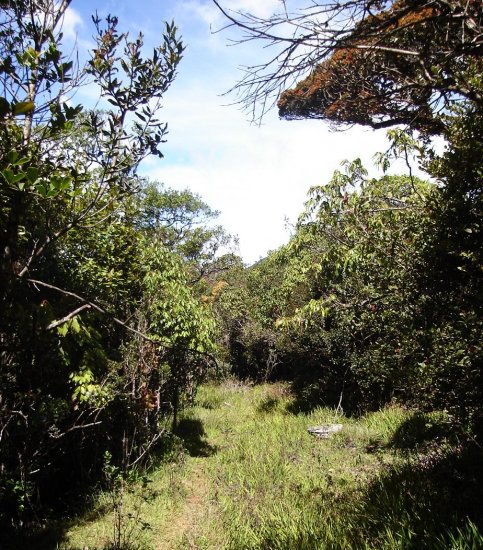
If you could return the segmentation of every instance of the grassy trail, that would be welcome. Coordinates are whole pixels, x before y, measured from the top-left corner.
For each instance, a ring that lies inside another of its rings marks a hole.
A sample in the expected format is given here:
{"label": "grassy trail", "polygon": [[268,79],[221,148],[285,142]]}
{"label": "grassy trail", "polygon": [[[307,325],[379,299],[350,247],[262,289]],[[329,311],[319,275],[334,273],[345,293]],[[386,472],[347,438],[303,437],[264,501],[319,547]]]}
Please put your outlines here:
{"label": "grassy trail", "polygon": [[[483,546],[483,539],[472,522],[466,521],[453,510],[459,499],[473,510],[481,493],[479,487],[467,487],[462,494],[451,493],[443,485],[448,482],[447,464],[455,455],[454,446],[444,432],[446,419],[440,415],[416,415],[395,407],[370,414],[358,420],[337,417],[332,409],[317,408],[309,414],[298,413],[296,400],[282,384],[251,386],[226,382],[220,386],[206,386],[200,389],[195,406],[183,414],[177,433],[180,449],[151,476],[156,498],[142,505],[139,516],[151,527],[131,537],[132,548],[164,550],[250,550],[425,549],[477,549]],[[100,500],[99,514],[71,529],[60,549],[107,548],[111,536],[113,517]],[[307,434],[307,426],[335,422],[343,423],[343,430],[326,441]],[[126,502],[126,509],[136,508],[136,500]],[[435,436],[439,446],[434,447]]]}
{"label": "grassy trail", "polygon": [[156,550],[174,550],[183,545],[187,548],[196,548],[196,541],[202,531],[203,527],[209,519],[209,514],[212,507],[209,496],[209,480],[204,471],[204,462],[207,458],[190,458],[188,466],[185,471],[185,477],[180,480],[184,497],[178,508],[174,510],[164,525],[157,528],[158,532],[153,541],[153,545]]}

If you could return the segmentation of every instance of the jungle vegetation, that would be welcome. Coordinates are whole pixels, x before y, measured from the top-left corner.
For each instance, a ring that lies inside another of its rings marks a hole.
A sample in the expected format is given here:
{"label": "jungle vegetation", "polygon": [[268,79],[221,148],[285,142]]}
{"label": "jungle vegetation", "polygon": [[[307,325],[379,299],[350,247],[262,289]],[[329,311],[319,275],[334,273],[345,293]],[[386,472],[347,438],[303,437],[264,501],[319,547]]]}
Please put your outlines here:
{"label": "jungle vegetation", "polygon": [[[443,0],[375,2],[365,0],[314,2],[300,15],[284,12],[265,21],[249,14],[230,12],[215,1],[233,27],[242,27],[248,35],[282,47],[272,62],[251,68],[235,89],[256,119],[275,100],[284,119],[317,118],[339,125],[357,124],[389,128],[391,148],[376,159],[382,175],[373,179],[358,159],[347,161],[329,182],[312,188],[289,243],[249,267],[229,249],[235,239],[213,223],[218,214],[189,190],[181,192],[137,176],[139,163],[150,154],[161,156],[167,129],[156,108],[174,79],[185,48],[174,23],[166,23],[161,43],[146,57],[142,36],[129,37],[115,16],[93,18],[98,44],[84,66],[62,52],[61,20],[70,2],[7,0],[0,2],[0,302],[0,524],[20,531],[78,504],[113,471],[124,479],[133,468],[153,468],[176,429],[182,409],[193,402],[200,381],[233,376],[246,383],[289,382],[292,414],[307,413],[323,405],[356,417],[394,405],[425,415],[442,415],[457,437],[452,454],[481,453],[483,410],[481,290],[481,243],[483,150],[481,10],[477,1]],[[75,103],[75,90],[84,82],[94,82],[110,108],[96,111]],[[459,519],[477,533],[482,521],[481,499]],[[396,157],[408,162],[406,175],[387,174]],[[433,146],[434,135],[444,139],[445,149],[438,153]],[[413,175],[414,162],[428,177]]]}

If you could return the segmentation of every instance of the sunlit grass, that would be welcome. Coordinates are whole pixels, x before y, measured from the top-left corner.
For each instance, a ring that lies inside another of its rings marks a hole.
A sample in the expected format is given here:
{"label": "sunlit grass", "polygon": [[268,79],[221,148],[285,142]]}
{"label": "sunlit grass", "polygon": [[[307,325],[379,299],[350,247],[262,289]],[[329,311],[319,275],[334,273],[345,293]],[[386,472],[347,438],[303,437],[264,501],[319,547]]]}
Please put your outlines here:
{"label": "sunlit grass", "polygon": [[[146,490],[139,484],[132,484],[123,496],[123,509],[126,530],[133,529],[131,548],[150,548],[153,537],[156,533],[156,526],[166,524],[184,501],[185,493],[184,488],[180,481],[186,473],[186,462],[183,452],[173,453],[168,459],[163,461],[156,471],[152,472]],[[99,492],[94,499],[94,504],[88,514],[78,520],[73,528],[68,531],[65,543],[60,544],[58,548],[66,548],[73,550],[88,548],[90,550],[109,548],[113,538],[114,521],[115,521],[112,495],[106,492]],[[134,519],[138,515],[139,521]],[[140,522],[145,524],[144,529]]]}
{"label": "sunlit grass", "polygon": [[[151,526],[136,539],[139,548],[225,550],[360,549],[478,548],[483,547],[483,540],[477,526],[451,510],[452,494],[437,481],[458,458],[457,444],[446,431],[445,416],[416,414],[395,406],[356,419],[340,416],[332,409],[318,408],[307,414],[292,414],[293,399],[287,385],[279,384],[253,386],[229,381],[219,385],[208,385],[199,389],[195,405],[181,417],[178,436],[185,449],[184,454],[173,453],[172,459],[164,461],[152,477],[151,489],[158,495],[153,501],[142,505],[142,519]],[[68,534],[62,548],[103,548],[108,544],[113,522],[108,495],[101,495],[89,521],[79,522]],[[343,423],[343,430],[328,439],[319,439],[306,432],[310,425]],[[478,498],[476,488],[471,488],[459,500]]]}

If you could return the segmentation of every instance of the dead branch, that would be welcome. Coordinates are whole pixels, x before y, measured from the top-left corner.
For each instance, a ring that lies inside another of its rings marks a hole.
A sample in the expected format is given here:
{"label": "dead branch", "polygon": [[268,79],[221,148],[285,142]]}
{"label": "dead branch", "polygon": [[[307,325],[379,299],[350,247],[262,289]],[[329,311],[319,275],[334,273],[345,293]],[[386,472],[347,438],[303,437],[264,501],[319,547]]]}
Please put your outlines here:
{"label": "dead branch", "polygon": [[[481,102],[482,98],[474,87],[468,86],[465,79],[451,78],[437,79],[426,67],[440,66],[445,73],[451,75],[451,70],[458,67],[458,60],[481,57],[483,50],[482,12],[477,6],[478,2],[465,3],[458,0],[424,0],[420,2],[375,2],[371,0],[307,0],[306,5],[290,10],[289,0],[281,2],[281,11],[265,18],[246,12],[230,10],[224,6],[223,0],[212,0],[228,23],[214,32],[234,30],[234,37],[228,40],[235,45],[261,40],[261,49],[275,51],[266,61],[242,67],[244,75],[227,93],[236,95],[235,103],[251,113],[253,121],[259,123],[268,110],[275,106],[280,95],[309,74],[320,64],[325,62],[339,50],[365,52],[369,55],[379,55],[379,60],[389,56],[392,62],[385,67],[388,75],[395,70],[393,78],[405,79],[404,65],[408,60],[412,68],[415,62],[423,66],[418,75],[419,81],[412,81],[414,89],[426,88]],[[423,50],[413,36],[423,36],[430,39]],[[377,126],[391,125],[382,120]]]}
{"label": "dead branch", "polygon": [[51,322],[46,328],[46,330],[51,330],[67,322],[72,319],[83,311],[92,307],[90,304],[84,304],[61,319],[56,321]]}
{"label": "dead branch", "polygon": [[53,290],[62,294],[73,298],[84,303],[84,307],[88,306],[94,309],[100,313],[109,317],[112,321],[146,340],[150,341],[160,346],[160,343],[144,333],[133,328],[99,305],[75,293],[66,290],[45,282],[29,278],[25,280],[39,286]]}

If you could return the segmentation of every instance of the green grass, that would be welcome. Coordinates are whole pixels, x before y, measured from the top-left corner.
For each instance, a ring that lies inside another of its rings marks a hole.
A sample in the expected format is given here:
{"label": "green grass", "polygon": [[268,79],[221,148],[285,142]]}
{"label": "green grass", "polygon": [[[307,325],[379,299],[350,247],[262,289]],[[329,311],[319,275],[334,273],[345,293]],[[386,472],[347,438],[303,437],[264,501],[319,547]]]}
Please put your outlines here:
{"label": "green grass", "polygon": [[[337,416],[333,410],[320,408],[308,414],[290,414],[292,399],[288,386],[280,384],[252,386],[230,381],[217,386],[209,385],[200,388],[194,407],[184,413],[177,433],[185,451],[163,462],[152,478],[151,487],[157,498],[142,504],[141,517],[151,527],[137,535],[134,542],[141,548],[183,550],[231,550],[390,549],[477,549],[483,547],[483,538],[476,525],[481,508],[481,449],[464,447],[449,429],[446,417],[441,414],[425,415],[391,407],[356,420]],[[100,495],[96,506],[89,516],[67,531],[59,549],[106,548],[111,537],[113,518],[108,495]],[[335,422],[343,424],[345,429],[326,440],[318,439],[307,433],[307,426]],[[127,495],[126,509],[136,507],[136,495]]]}

